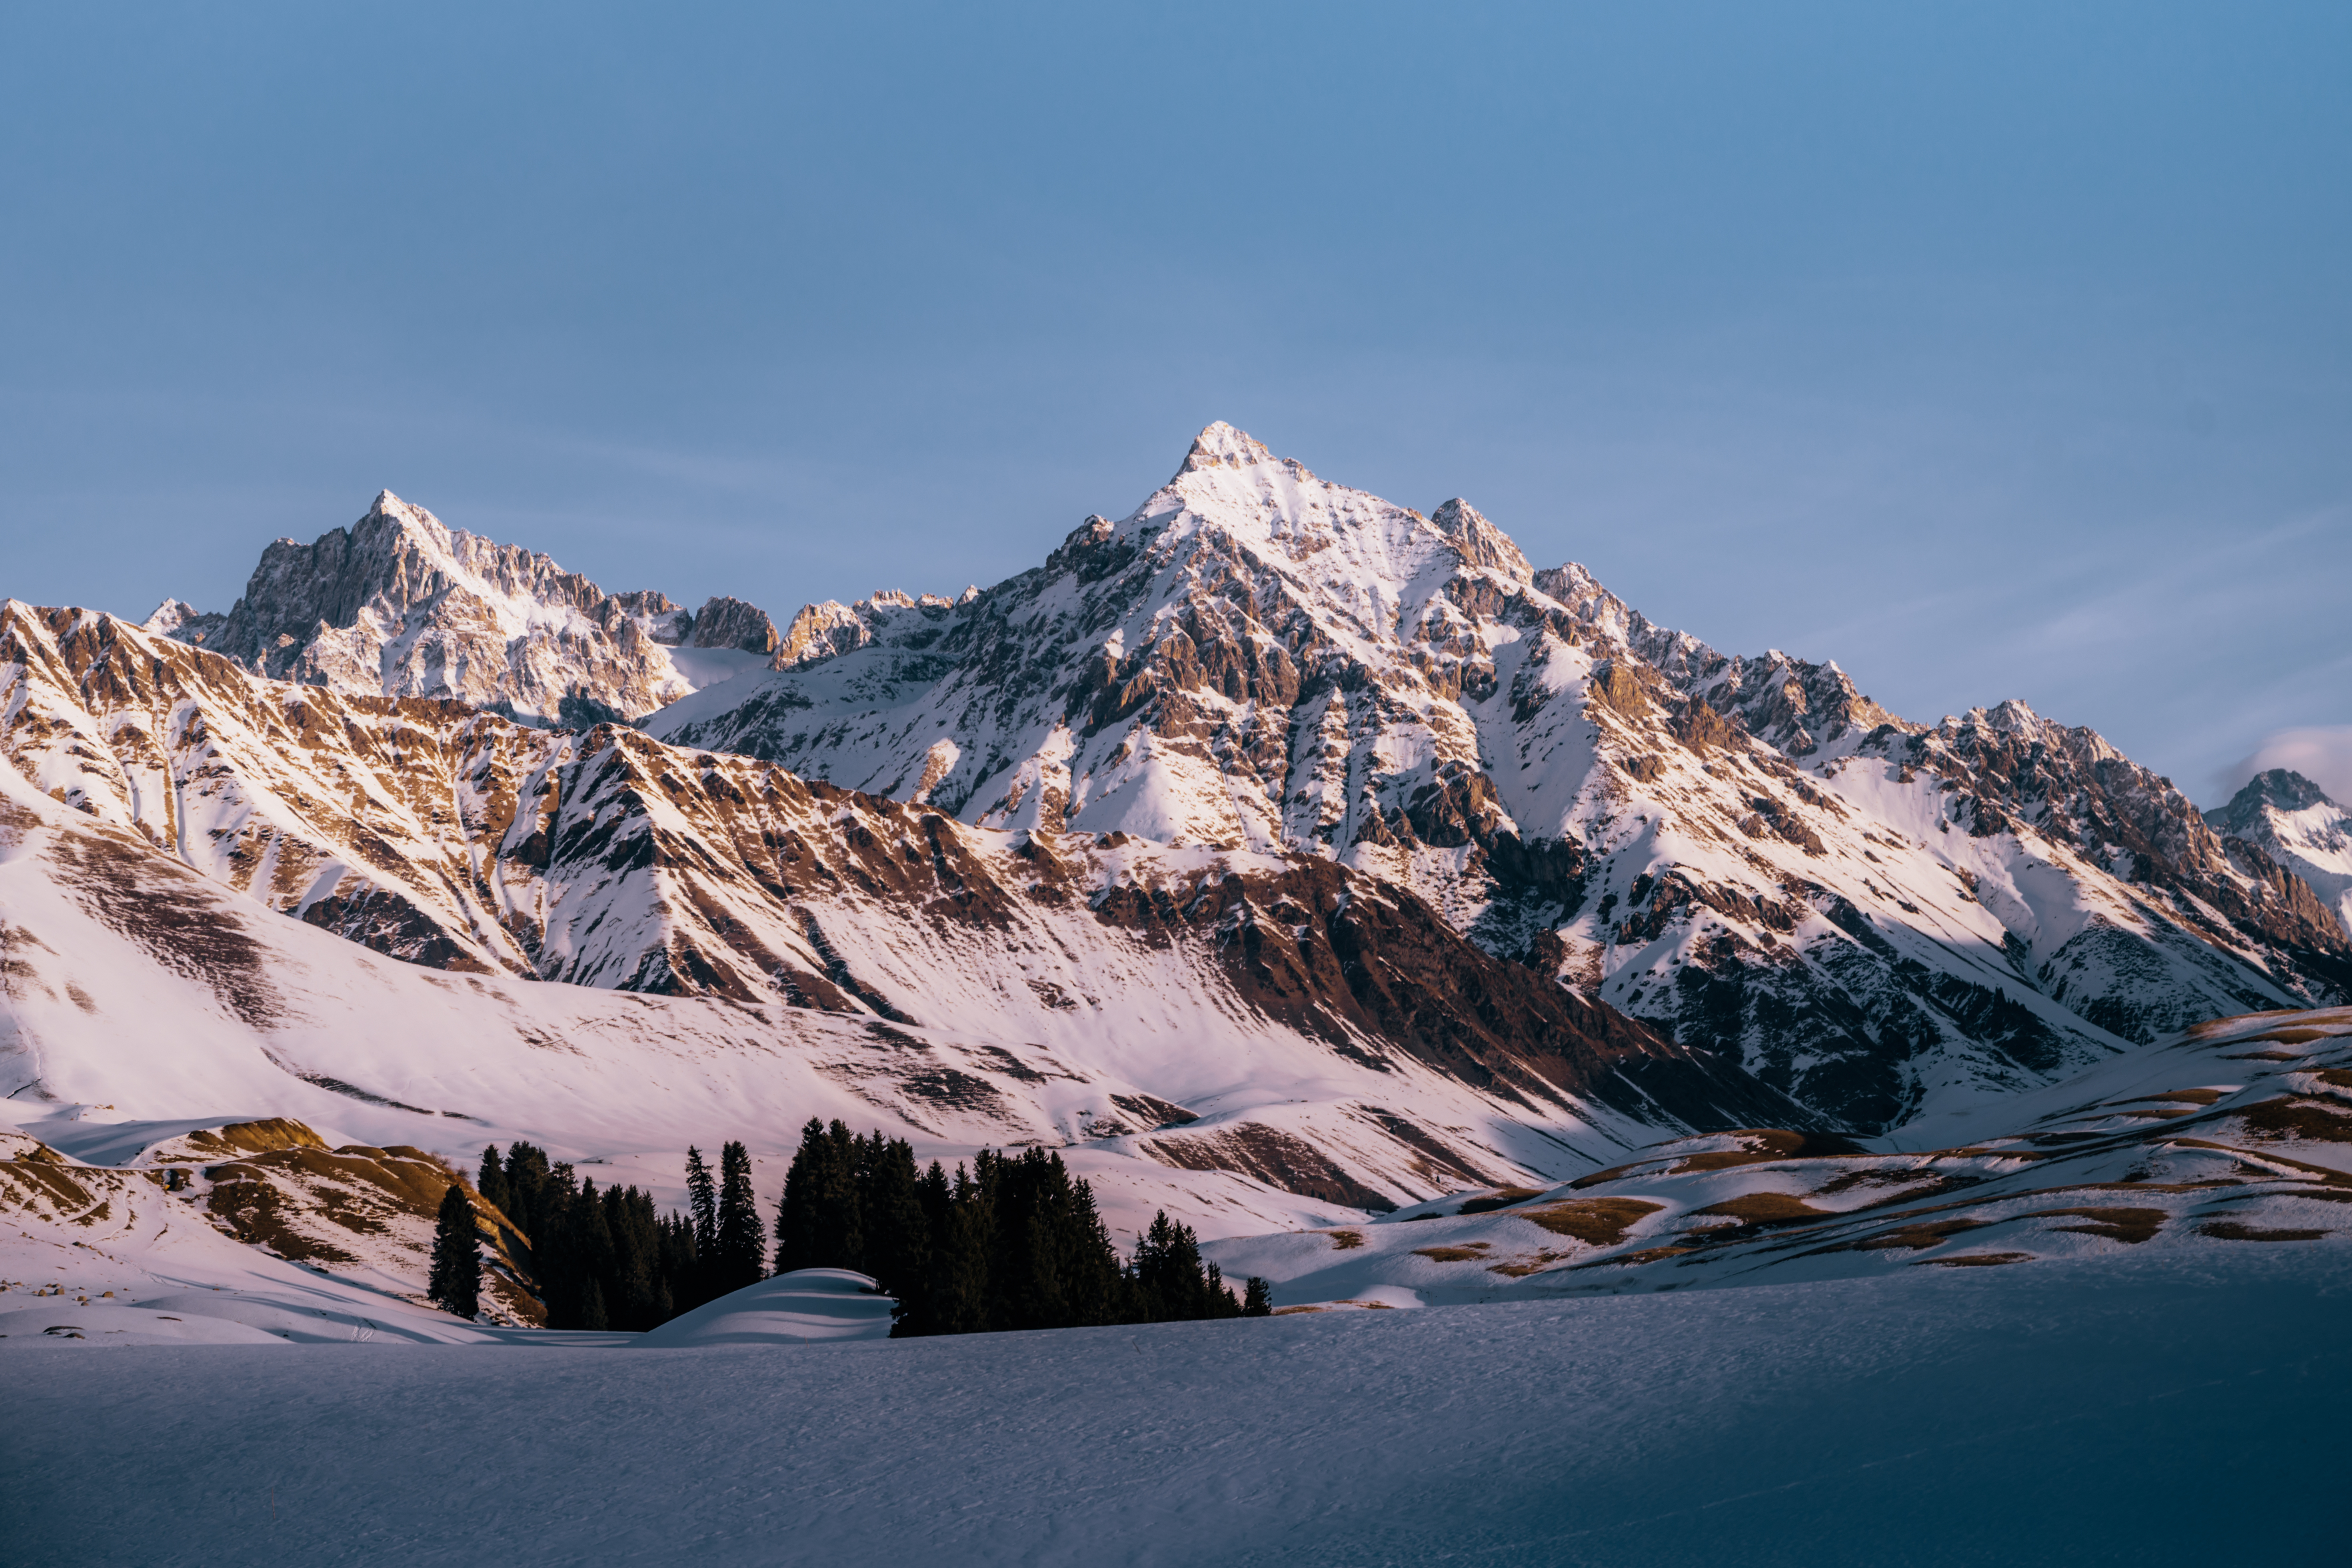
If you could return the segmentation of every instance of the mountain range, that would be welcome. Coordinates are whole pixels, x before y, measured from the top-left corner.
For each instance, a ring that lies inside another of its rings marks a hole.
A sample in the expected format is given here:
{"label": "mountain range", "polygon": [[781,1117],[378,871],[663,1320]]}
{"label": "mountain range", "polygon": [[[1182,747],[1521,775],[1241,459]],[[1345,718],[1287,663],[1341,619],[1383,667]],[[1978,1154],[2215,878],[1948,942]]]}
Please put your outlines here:
{"label": "mountain range", "polygon": [[2297,774],[2267,773],[2211,815],[2098,737],[2010,701],[1922,725],[1872,702],[1833,662],[1726,653],[1645,619],[1573,563],[1540,570],[1465,500],[1421,512],[1321,479],[1225,425],[1211,425],[1170,481],[1119,521],[1090,516],[1040,565],[989,588],[807,605],[785,626],[732,598],[689,612],[653,590],[611,595],[545,556],[458,531],[385,491],[352,528],[272,545],[227,613],[168,603],[142,625],[87,609],[0,605],[0,858],[9,1100],[69,1153],[78,1120],[126,1123],[127,1152],[244,1118],[288,1118],[418,1155],[517,1136],[665,1182],[686,1142],[742,1135],[768,1158],[814,1113],[879,1125],[949,1159],[985,1144],[1048,1143],[1097,1182],[1117,1227],[1165,1205],[1215,1237],[1343,1223],[1473,1189],[1549,1191],[1658,1143],[1750,1129],[1928,1149],[1996,1106],[2227,1015],[2352,1002],[2352,856],[2342,810]]}

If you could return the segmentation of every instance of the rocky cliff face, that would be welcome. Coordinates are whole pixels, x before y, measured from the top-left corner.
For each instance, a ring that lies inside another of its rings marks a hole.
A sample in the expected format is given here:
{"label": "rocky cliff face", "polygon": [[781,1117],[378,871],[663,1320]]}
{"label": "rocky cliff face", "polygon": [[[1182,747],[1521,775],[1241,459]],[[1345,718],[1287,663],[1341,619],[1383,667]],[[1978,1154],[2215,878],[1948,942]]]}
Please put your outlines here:
{"label": "rocky cliff face", "polygon": [[646,721],[664,740],[766,758],[799,773],[1009,831],[1116,833],[1172,847],[1323,858],[1411,889],[1485,950],[1599,995],[1683,1040],[1721,1052],[1839,1121],[1867,1129],[2042,1080],[2214,1015],[2335,999],[2352,984],[2352,946],[2301,879],[2258,848],[2225,843],[2175,789],[2084,731],[2057,726],[2014,702],[1925,728],[1873,704],[1833,663],[1728,657],[1633,613],[1576,564],[1541,572],[1466,501],[1425,515],[1332,483],[1222,424],[1202,431],[1175,478],[1121,521],[1088,518],[1042,566],[974,595],[811,607],[787,630],[772,675],[686,698]]}
{"label": "rocky cliff face", "polygon": [[[837,1018],[826,1067],[898,1116],[939,1100],[971,1137],[1152,1138],[1120,1156],[1196,1172],[1243,1172],[1275,1189],[1360,1208],[1396,1203],[1475,1173],[1546,1164],[1674,1129],[1807,1117],[1747,1075],[1474,946],[1412,890],[1310,853],[1167,846],[1122,834],[973,826],[932,805],[857,794],[746,756],[665,745],[623,725],[546,731],[446,700],[361,696],[259,678],[233,661],[99,614],[0,605],[0,776],[19,824],[16,858],[38,868],[14,915],[28,941],[69,956],[75,921],[94,921],[155,965],[207,987],[225,1028],[306,1082],[361,1084],[327,1043],[295,1049],[280,1037],[343,993],[382,988],[362,948],[469,980],[486,999],[532,981],[708,1002],[740,1016],[751,1037],[798,1037],[800,1015]],[[100,981],[64,964],[14,1012],[23,1081],[67,1093],[57,1060],[115,1011]],[[433,1110],[399,1066],[379,1064],[362,1100]],[[347,940],[348,962],[280,948],[281,916]],[[487,1000],[467,1028],[508,1050],[523,1018]],[[1089,1086],[1061,1110],[1055,1084]]]}
{"label": "rocky cliff face", "polygon": [[2352,932],[2352,813],[2332,800],[2312,781],[2291,770],[2273,769],[2256,775],[2224,806],[2205,816],[2234,857],[2251,865],[2267,863],[2304,881],[2346,931]]}
{"label": "rocky cliff face", "polygon": [[550,557],[447,528],[430,513],[384,491],[359,521],[306,545],[284,539],[268,546],[238,603],[226,615],[199,614],[181,600],[166,602],[146,623],[146,628],[230,658],[257,674],[352,694],[453,699],[537,723],[588,724],[609,719],[635,719],[694,689],[698,682],[668,651],[681,645],[773,651],[775,631],[763,612],[730,598],[717,598],[691,615],[656,592],[607,595],[586,577],[562,570]]}

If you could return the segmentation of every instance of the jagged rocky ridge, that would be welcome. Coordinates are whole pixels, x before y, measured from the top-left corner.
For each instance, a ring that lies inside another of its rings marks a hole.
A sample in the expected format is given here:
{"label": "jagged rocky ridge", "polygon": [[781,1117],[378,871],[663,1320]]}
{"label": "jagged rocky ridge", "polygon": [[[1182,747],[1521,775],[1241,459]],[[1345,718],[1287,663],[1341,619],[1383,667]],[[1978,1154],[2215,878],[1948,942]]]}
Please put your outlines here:
{"label": "jagged rocky ridge", "polygon": [[[260,678],[224,658],[97,613],[0,605],[0,791],[11,800],[1,854],[13,970],[1,1059],[12,1094],[68,1102],[129,1095],[120,1042],[187,1033],[193,1006],[224,1067],[139,1086],[157,1116],[259,1105],[319,1124],[321,1094],[419,1116],[481,1120],[487,1062],[536,1088],[507,1095],[489,1121],[545,1141],[653,1056],[728,1057],[727,1081],[759,1080],[782,1146],[814,1108],[893,1123],[947,1149],[1030,1139],[1090,1143],[1168,1172],[1239,1173],[1265,1192],[1372,1210],[1504,1170],[1579,1168],[1662,1130],[1808,1119],[1804,1111],[1740,1071],[1475,947],[1412,891],[1310,854],[1171,847],[1121,835],[971,827],[935,807],[856,794],[743,756],[670,747],[622,725],[545,731],[450,700],[358,696]],[[438,986],[461,974],[474,999],[436,1026],[414,1015],[423,980],[390,980],[362,949],[404,961]],[[575,999],[604,992],[703,1004],[682,1012],[616,1014]],[[623,1105],[591,1118],[631,1149],[661,1148]],[[704,1109],[660,1135],[707,1139],[737,1110]],[[345,940],[322,949],[287,945],[304,925]],[[190,994],[159,1012],[159,975]],[[432,1146],[413,1129],[374,1140]]]}
{"label": "jagged rocky ridge", "polygon": [[358,522],[306,544],[281,539],[266,549],[242,598],[226,615],[199,613],[182,601],[167,601],[145,623],[149,629],[227,657],[256,673],[351,694],[451,698],[534,721],[583,725],[612,718],[635,719],[740,667],[678,657],[681,647],[774,654],[779,639],[772,620],[754,606],[723,596],[691,613],[654,591],[608,595],[584,576],[562,570],[550,557],[455,530],[386,490]]}
{"label": "jagged rocky ridge", "polygon": [[2242,843],[2306,883],[2346,928],[2352,932],[2352,814],[2326,795],[2316,784],[2292,770],[2272,769],[2254,775],[2224,806],[2206,814],[2209,824],[2227,839]]}
{"label": "jagged rocky ridge", "polygon": [[2178,791],[2085,730],[2057,725],[2015,701],[1923,727],[1873,704],[1833,663],[1728,657],[1631,611],[1577,564],[1542,571],[1465,500],[1423,514],[1323,480],[1226,425],[1203,430],[1176,477],[1122,521],[1088,518],[1041,567],[961,599],[898,596],[806,611],[785,636],[773,674],[685,698],[645,721],[666,741],[761,757],[803,773],[1009,830],[1116,832],[1170,845],[1317,856],[1412,889],[1483,948],[1599,995],[1681,1040],[1724,1053],[1833,1120],[1864,1131],[2072,1072],[2109,1054],[2223,1013],[2337,1000],[2352,993],[2352,942],[2308,885],[2255,840],[2219,834]]}

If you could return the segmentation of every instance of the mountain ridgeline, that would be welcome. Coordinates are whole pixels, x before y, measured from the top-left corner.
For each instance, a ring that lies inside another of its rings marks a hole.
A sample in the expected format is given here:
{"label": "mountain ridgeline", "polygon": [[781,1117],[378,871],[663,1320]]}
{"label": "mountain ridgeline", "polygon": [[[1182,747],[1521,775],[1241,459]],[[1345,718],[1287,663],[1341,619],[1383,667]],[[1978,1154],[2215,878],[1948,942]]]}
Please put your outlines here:
{"label": "mountain ridgeline", "polygon": [[644,722],[664,740],[772,759],[801,774],[942,809],[972,825],[1307,853],[1412,889],[1475,942],[1727,1058],[1843,1125],[1882,1129],[1950,1100],[2042,1081],[2216,1014],[2341,998],[2352,983],[2346,921],[2269,839],[2215,828],[2172,786],[2084,730],[2058,725],[2015,700],[1924,727],[1872,703],[1833,663],[1727,656],[1631,611],[1577,564],[1537,572],[1502,531],[1458,499],[1424,515],[1324,480],[1228,426],[1211,426],[1172,480],[1121,521],[1089,518],[1043,566],[961,601],[874,601],[787,668],[673,703]]}
{"label": "mountain ridgeline", "polygon": [[[2352,998],[2352,877],[2341,811],[2292,775],[2267,775],[2211,817],[2099,738],[2010,701],[1924,726],[1872,703],[1833,663],[1729,655],[1646,620],[1573,563],[1540,570],[1466,500],[1421,512],[1335,484],[1220,424],[1202,431],[1175,477],[1123,519],[1087,518],[1043,564],[988,589],[809,605],[782,629],[749,604],[609,594],[543,556],[457,531],[388,493],[352,529],[270,546],[239,604],[219,616],[169,604],[143,626],[89,610],[0,604],[0,835],[41,880],[10,898],[11,1028],[0,1047],[25,1094],[187,1112],[122,1066],[166,990],[188,1014],[185,1079],[286,1116],[385,1118],[379,1141],[430,1144],[401,1118],[461,1115],[533,1148],[674,1150],[724,1106],[776,1152],[814,1114],[971,1163],[924,1223],[936,1253],[960,1214],[1029,1183],[1026,1147],[1060,1151],[1068,1192],[1087,1182],[1117,1226],[1331,1223],[1463,1190],[1579,1175],[1656,1139],[1743,1127],[1875,1132],[2056,1079],[2210,1016]],[[604,1230],[656,1261],[678,1250],[608,1186],[593,1205]],[[635,1266],[597,1287],[608,1323],[654,1311]],[[917,1312],[1013,1324],[1029,1309],[951,1292]]]}

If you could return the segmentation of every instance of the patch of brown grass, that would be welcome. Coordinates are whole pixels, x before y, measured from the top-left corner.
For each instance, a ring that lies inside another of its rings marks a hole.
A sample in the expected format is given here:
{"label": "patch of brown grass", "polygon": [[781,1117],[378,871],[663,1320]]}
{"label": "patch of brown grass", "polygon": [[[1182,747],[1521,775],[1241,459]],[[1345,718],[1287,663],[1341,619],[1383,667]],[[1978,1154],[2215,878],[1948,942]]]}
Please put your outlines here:
{"label": "patch of brown grass", "polygon": [[1489,1243],[1477,1242],[1457,1246],[1440,1246],[1413,1249],[1415,1255],[1441,1263],[1456,1263],[1480,1260],[1489,1249]]}
{"label": "patch of brown grass", "polygon": [[66,1167],[27,1159],[0,1163],[0,1206],[36,1210],[37,1198],[60,1213],[83,1210],[97,1201],[94,1194]]}
{"label": "patch of brown grass", "polygon": [[153,1156],[159,1163],[221,1162],[249,1154],[261,1154],[299,1148],[326,1149],[323,1140],[304,1123],[289,1119],[269,1119],[253,1121],[228,1123],[217,1129],[196,1129],[176,1141],[184,1147],[160,1151]]}
{"label": "patch of brown grass", "polygon": [[[2260,1157],[2264,1163],[2286,1166],[2330,1186],[2352,1187],[2352,1175],[2329,1167],[2296,1160],[2284,1155],[2266,1152]],[[2179,1147],[2207,1150],[2242,1157],[2239,1170],[2263,1182],[2284,1179],[2250,1161],[2244,1151],[2213,1141],[2184,1136],[2172,1141]]]}
{"label": "patch of brown grass", "polygon": [[2093,1222],[2083,1226],[2063,1226],[2054,1228],[2070,1234],[2082,1234],[2135,1245],[2152,1239],[2168,1215],[2164,1210],[2135,1207],[2073,1207],[2032,1212],[2020,1218],[2079,1217]]}
{"label": "patch of brown grass", "polygon": [[1336,1249],[1346,1250],[1363,1247],[1365,1238],[1360,1232],[1349,1229],[1340,1229],[1327,1233],[1330,1237]]}
{"label": "patch of brown grass", "polygon": [[1545,1249],[1530,1257],[1489,1266],[1489,1271],[1512,1279],[1523,1278],[1544,1270],[1568,1255]]}
{"label": "patch of brown grass", "polygon": [[1542,1195],[1541,1190],[1515,1186],[1505,1186],[1488,1194],[1468,1200],[1456,1211],[1458,1215],[1466,1215],[1493,1211],[1526,1202]]}
{"label": "patch of brown grass", "polygon": [[1642,1265],[1692,1253],[1699,1249],[1684,1246],[1664,1245],[1614,1257],[1598,1259],[1573,1266],[1578,1268]]}
{"label": "patch of brown grass", "polygon": [[2352,1118],[2322,1101],[2296,1097],[2282,1097],[2260,1102],[2239,1112],[2237,1118],[2250,1137],[2263,1141],[2291,1141],[2352,1143]]}
{"label": "patch of brown grass", "polygon": [[1923,1250],[1941,1244],[1955,1236],[1985,1226],[1990,1222],[1971,1216],[1916,1224],[1823,1250],[1885,1250],[1900,1249]]}
{"label": "patch of brown grass", "polygon": [[2200,1226],[2198,1233],[2214,1238],[2244,1241],[2305,1241],[2320,1239],[2330,1234],[2329,1230],[2312,1228],[2266,1228],[2229,1221],[2210,1221]]}
{"label": "patch of brown grass", "polygon": [[1741,1194],[1696,1210],[1696,1215],[1729,1216],[1747,1224],[1774,1223],[1820,1217],[1830,1212],[1815,1208],[1795,1195],[1770,1192],[1759,1192]]}
{"label": "patch of brown grass", "polygon": [[2033,1259],[2034,1255],[2022,1252],[1994,1252],[1955,1255],[1945,1258],[1914,1260],[1913,1267],[1929,1266],[1954,1268],[2002,1266]]}
{"label": "patch of brown grass", "polygon": [[1614,1246],[1622,1240],[1627,1230],[1643,1218],[1664,1208],[1663,1204],[1630,1198],[1589,1198],[1565,1201],[1538,1209],[1521,1211],[1519,1215],[1549,1231],[1598,1247]]}

